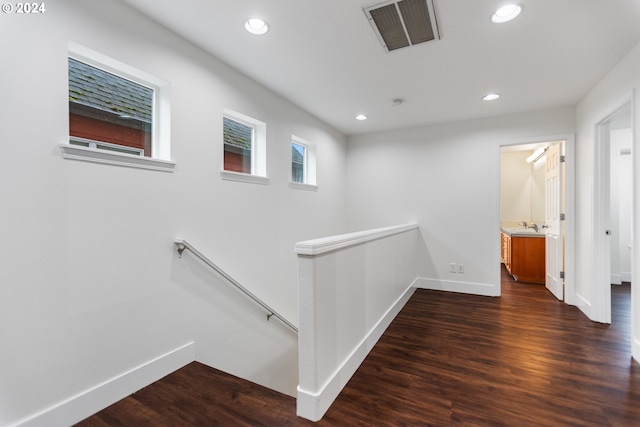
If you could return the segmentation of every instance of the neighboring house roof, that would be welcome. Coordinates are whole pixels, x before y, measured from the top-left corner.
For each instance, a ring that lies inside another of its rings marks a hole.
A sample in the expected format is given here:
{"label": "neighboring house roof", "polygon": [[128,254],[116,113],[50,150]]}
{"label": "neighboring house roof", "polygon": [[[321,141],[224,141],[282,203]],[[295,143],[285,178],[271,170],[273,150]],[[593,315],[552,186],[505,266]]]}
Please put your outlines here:
{"label": "neighboring house roof", "polygon": [[253,132],[253,128],[229,118],[223,116],[223,127],[224,143],[233,146],[247,150],[251,149],[252,136]]}
{"label": "neighboring house roof", "polygon": [[152,119],[153,90],[141,85],[73,59],[69,57],[69,101],[75,103],[92,107],[101,110],[151,123]]}

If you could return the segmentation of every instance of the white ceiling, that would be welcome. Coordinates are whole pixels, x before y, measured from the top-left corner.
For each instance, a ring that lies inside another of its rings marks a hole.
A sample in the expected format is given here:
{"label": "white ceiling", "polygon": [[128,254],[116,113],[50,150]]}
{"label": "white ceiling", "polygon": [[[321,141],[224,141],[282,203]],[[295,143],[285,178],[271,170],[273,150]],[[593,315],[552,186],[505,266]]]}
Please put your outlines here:
{"label": "white ceiling", "polygon": [[[434,0],[441,40],[386,53],[361,8],[381,2],[377,0],[186,0],[177,1],[122,0],[209,52],[226,63],[348,135],[542,109],[575,105],[640,39],[640,0],[519,0],[524,12],[512,22],[494,25],[489,17],[505,0]],[[270,31],[261,37],[245,32],[244,22],[249,17],[261,17],[269,23]],[[490,102],[480,100],[483,94],[494,91],[502,93],[500,100]],[[407,102],[397,107],[390,106],[393,98],[403,98]],[[369,120],[362,122],[353,119],[359,113],[368,114]]]}

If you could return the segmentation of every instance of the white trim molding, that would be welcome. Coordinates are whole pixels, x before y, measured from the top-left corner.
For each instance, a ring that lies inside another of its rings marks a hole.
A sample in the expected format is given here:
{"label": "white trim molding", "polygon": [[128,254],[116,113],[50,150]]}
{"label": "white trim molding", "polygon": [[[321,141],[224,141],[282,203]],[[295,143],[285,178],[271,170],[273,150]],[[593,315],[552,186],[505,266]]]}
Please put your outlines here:
{"label": "white trim molding", "polygon": [[249,183],[265,185],[269,185],[270,181],[269,177],[255,175],[236,172],[221,170],[220,175],[223,180],[242,182]]}
{"label": "white trim molding", "polygon": [[417,278],[414,285],[417,288],[429,290],[436,290],[485,296],[497,297],[500,296],[500,288],[492,284],[477,283],[425,278]]}
{"label": "white trim molding", "polygon": [[314,192],[318,190],[318,186],[309,184],[293,182],[289,182],[289,188],[294,189],[310,191],[314,191]]}
{"label": "white trim molding", "polygon": [[360,244],[419,228],[417,224],[402,225],[363,231],[300,242],[295,245],[295,252],[299,255],[314,256],[338,250]]}
{"label": "white trim molding", "polygon": [[632,143],[633,194],[632,201],[633,205],[632,212],[632,237],[631,252],[632,256],[631,267],[631,339],[632,357],[638,362],[640,362],[640,291],[638,281],[638,268],[640,265],[640,251],[636,249],[640,246],[640,204],[640,85],[632,90],[631,114],[633,142]]}
{"label": "white trim molding", "polygon": [[35,427],[73,425],[154,382],[192,362],[195,360],[195,342],[190,342],[155,358],[105,381],[68,399],[18,422],[14,426]]}
{"label": "white trim molding", "polygon": [[112,151],[69,144],[65,143],[59,145],[63,158],[68,159],[128,167],[167,172],[173,172],[176,164],[175,162],[148,157],[139,156]]}

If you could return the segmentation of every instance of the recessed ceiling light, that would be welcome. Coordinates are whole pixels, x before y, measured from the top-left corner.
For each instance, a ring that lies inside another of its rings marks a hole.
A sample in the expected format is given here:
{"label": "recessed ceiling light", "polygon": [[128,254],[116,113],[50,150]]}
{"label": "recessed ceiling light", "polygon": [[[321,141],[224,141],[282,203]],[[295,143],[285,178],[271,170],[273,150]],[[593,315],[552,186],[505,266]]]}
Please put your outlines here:
{"label": "recessed ceiling light", "polygon": [[362,121],[364,120],[367,120],[368,118],[369,117],[363,114],[360,114],[354,117],[356,118],[354,119]]}
{"label": "recessed ceiling light", "polygon": [[265,34],[269,29],[268,23],[261,19],[257,18],[249,18],[245,23],[245,29],[249,32],[253,34],[260,35]]}
{"label": "recessed ceiling light", "polygon": [[500,98],[500,94],[496,93],[490,93],[482,97],[482,100],[487,101],[491,101]]}
{"label": "recessed ceiling light", "polygon": [[521,5],[515,4],[508,4],[503,6],[496,11],[491,18],[493,23],[503,23],[509,21],[513,19],[519,15],[522,9]]}

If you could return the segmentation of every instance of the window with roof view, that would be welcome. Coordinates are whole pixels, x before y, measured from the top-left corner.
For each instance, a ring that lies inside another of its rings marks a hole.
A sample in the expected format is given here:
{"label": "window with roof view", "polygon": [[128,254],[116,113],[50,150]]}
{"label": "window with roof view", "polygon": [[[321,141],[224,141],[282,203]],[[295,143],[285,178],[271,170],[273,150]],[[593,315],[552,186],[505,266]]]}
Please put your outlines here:
{"label": "window with roof view", "polygon": [[69,74],[69,120],[70,144],[134,155],[150,157],[154,157],[152,137],[154,90],[148,87],[93,66],[73,58],[68,58]]}
{"label": "window with roof view", "polygon": [[315,145],[292,134],[291,141],[291,182],[290,187],[295,188],[309,190],[316,190],[316,154]]}
{"label": "window with roof view", "polygon": [[305,175],[306,169],[305,165],[306,153],[306,147],[302,144],[292,141],[292,176],[291,181],[298,183],[305,183]]}
{"label": "window with roof view", "polygon": [[269,180],[266,173],[266,124],[247,115],[225,108],[223,112],[223,153],[224,157],[221,175],[222,179],[234,180],[262,184],[268,184]]}
{"label": "window with roof view", "polygon": [[224,170],[249,174],[252,174],[252,156],[254,141],[254,127],[249,124],[227,117],[223,117],[224,162]]}
{"label": "window with roof view", "polygon": [[170,127],[170,83],[154,75],[138,69],[82,45],[68,41],[68,95],[69,117],[69,141],[59,146],[63,158],[68,159],[167,172],[173,172],[176,164],[171,160]]}

